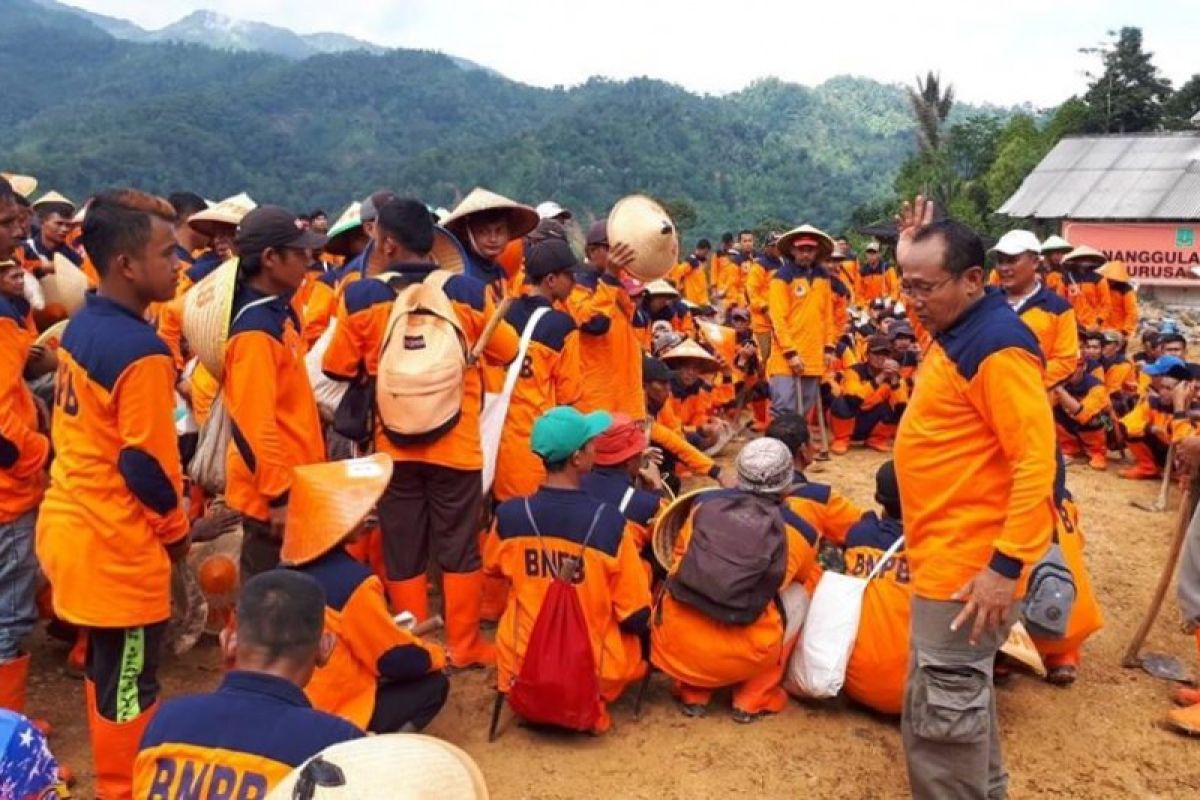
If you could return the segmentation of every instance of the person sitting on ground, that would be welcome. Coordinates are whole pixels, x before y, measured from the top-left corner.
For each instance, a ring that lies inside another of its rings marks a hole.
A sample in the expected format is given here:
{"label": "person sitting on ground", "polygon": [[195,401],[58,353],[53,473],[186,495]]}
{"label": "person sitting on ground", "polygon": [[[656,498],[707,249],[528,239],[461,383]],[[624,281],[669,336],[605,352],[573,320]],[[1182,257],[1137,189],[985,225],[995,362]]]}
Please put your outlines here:
{"label": "person sitting on ground", "polygon": [[329,745],[362,737],[362,731],[341,718],[313,709],[302,690],[319,667],[328,662],[336,637],[323,632],[325,597],[319,583],[306,575],[275,569],[252,578],[242,587],[234,623],[220,634],[222,653],[232,667],[215,693],[168,699],[147,728],[134,767],[134,798],[216,796],[264,797],[289,771]]}
{"label": "person sitting on ground", "polygon": [[795,638],[785,641],[785,621],[775,597],[792,583],[802,583],[816,567],[817,532],[802,520],[786,520],[780,505],[793,484],[793,457],[787,446],[776,439],[762,438],[748,443],[737,457],[738,489],[699,494],[674,543],[674,561],[651,623],[652,662],[673,679],[672,691],[688,716],[704,716],[714,690],[733,686],[733,718],[742,724],[784,709],[788,697],[780,684]]}
{"label": "person sitting on ground", "polygon": [[1144,332],[1141,338],[1142,346],[1142,350],[1137,353],[1133,356],[1133,360],[1139,367],[1147,364],[1154,363],[1162,354],[1162,345],[1160,335],[1158,331],[1151,329]]}
{"label": "person sitting on ground", "polygon": [[1109,292],[1108,313],[1105,323],[1107,327],[1120,332],[1125,336],[1132,336],[1137,329],[1139,318],[1139,310],[1137,293],[1125,264],[1121,261],[1110,261],[1098,270],[1098,274],[1106,280]]}
{"label": "person sitting on ground", "polygon": [[1143,369],[1143,373],[1151,380],[1148,390],[1131,412],[1121,419],[1128,447],[1135,460],[1135,465],[1119,473],[1122,478],[1133,480],[1154,480],[1159,478],[1166,463],[1170,445],[1189,436],[1193,427],[1186,415],[1191,403],[1191,373],[1186,363],[1176,356],[1165,355]]}
{"label": "person sitting on ground", "polygon": [[731,478],[724,475],[720,467],[686,438],[682,422],[679,418],[671,393],[671,385],[675,375],[661,360],[645,356],[643,360],[642,369],[644,385],[645,407],[644,415],[652,420],[649,434],[652,444],[662,450],[663,458],[659,468],[664,481],[673,493],[678,493],[681,487],[679,475],[681,467],[697,475],[703,475],[719,481],[724,485],[732,485]]}
{"label": "person sitting on ground", "polygon": [[603,706],[616,701],[628,685],[644,676],[647,668],[643,655],[651,598],[646,573],[640,561],[633,529],[617,508],[601,502],[583,489],[582,478],[594,467],[596,438],[612,426],[612,417],[604,411],[584,415],[574,408],[561,406],[548,411],[536,421],[531,438],[532,449],[541,457],[547,472],[544,484],[534,495],[500,504],[485,545],[484,572],[512,582],[507,604],[496,630],[498,691],[508,693],[518,673],[536,620],[557,568],[566,559],[581,558],[582,568],[576,587],[590,636],[597,669],[602,710],[594,732],[605,732],[612,722]]}
{"label": "person sitting on ground", "polygon": [[760,356],[751,325],[751,312],[745,308],[735,308],[729,314],[730,325],[735,331],[736,352],[732,369],[735,398],[740,398],[738,402],[750,405],[754,430],[761,433],[769,422],[769,405],[770,397],[768,385],[765,376],[765,365]]}
{"label": "person sitting on ground", "polygon": [[673,330],[682,335],[694,334],[694,322],[686,304],[682,300],[679,292],[672,284],[665,280],[657,280],[646,285],[642,296],[639,310],[649,322],[649,327],[653,327],[654,323],[667,322]]}
{"label": "person sitting on ground", "polygon": [[686,340],[661,354],[660,358],[675,374],[671,382],[672,398],[689,442],[701,450],[708,450],[718,442],[722,429],[713,395],[713,388],[709,380],[720,369],[720,362],[693,340]]}
{"label": "person sitting on ground", "polygon": [[866,362],[854,365],[845,370],[840,395],[833,402],[830,411],[830,425],[833,439],[830,449],[832,453],[842,455],[848,452],[852,443],[865,442],[867,447],[882,452],[888,452],[904,409],[908,401],[908,386],[900,374],[900,364],[893,358],[892,343],[889,337],[879,335],[869,338]]}
{"label": "person sitting on ground", "polygon": [[[854,701],[884,714],[897,715],[901,712],[908,668],[911,607],[910,573],[902,545],[865,589],[857,637],[847,667],[843,691]],[[877,470],[875,498],[883,513],[868,512],[851,528],[845,539],[846,574],[865,578],[892,545],[903,536],[902,510],[894,463],[888,460]]]}
{"label": "person sitting on ground", "polygon": [[1135,367],[1126,356],[1124,338],[1119,331],[1104,331],[1101,362],[1104,372],[1105,389],[1108,394],[1111,408],[1118,415],[1123,415],[1129,412],[1136,403],[1138,392],[1138,380]]}
{"label": "person sitting on ground", "polygon": [[1092,363],[1081,355],[1074,373],[1063,383],[1051,390],[1059,447],[1064,457],[1073,458],[1086,454],[1092,470],[1103,471],[1107,470],[1107,432],[1109,400],[1104,383],[1088,371]]}
{"label": "person sitting on ground", "polygon": [[363,529],[365,520],[391,481],[394,461],[384,452],[367,457],[295,468],[290,498],[294,511],[289,517],[280,558],[283,565],[314,578],[326,593],[325,626],[336,638],[337,647],[311,680],[306,691],[315,707],[341,717],[372,733],[422,730],[435,717],[444,704],[450,687],[442,671],[447,661],[442,647],[422,640],[398,624],[389,610],[381,578],[347,552],[344,546]]}

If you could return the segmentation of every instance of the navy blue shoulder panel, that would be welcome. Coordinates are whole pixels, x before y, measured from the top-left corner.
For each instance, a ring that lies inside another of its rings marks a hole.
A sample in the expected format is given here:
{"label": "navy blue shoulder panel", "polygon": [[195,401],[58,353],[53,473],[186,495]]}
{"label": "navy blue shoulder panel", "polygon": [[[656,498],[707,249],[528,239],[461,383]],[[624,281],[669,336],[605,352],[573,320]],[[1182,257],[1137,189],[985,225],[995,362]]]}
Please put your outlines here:
{"label": "navy blue shoulder panel", "polygon": [[336,288],[339,278],[340,269],[336,268],[325,270],[319,277],[317,280],[332,288]]}
{"label": "navy blue shoulder panel", "polygon": [[456,274],[447,281],[444,287],[447,296],[452,300],[468,306],[476,311],[483,312],[486,307],[486,285],[478,279],[464,274]]}
{"label": "navy blue shoulder panel", "polygon": [[286,321],[290,318],[296,330],[300,330],[300,323],[290,302],[284,296],[276,296],[265,302],[260,302],[248,308],[251,303],[264,299],[263,295],[247,287],[242,287],[235,296],[231,317],[230,338],[242,333],[257,331],[265,333],[281,342]]}
{"label": "navy blue shoulder panel", "polygon": [[594,291],[599,283],[601,272],[584,266],[580,266],[573,271],[574,278],[577,285],[589,291]]}
{"label": "navy blue shoulder panel", "polygon": [[191,265],[186,271],[186,275],[193,284],[197,283],[208,275],[221,265],[222,261],[218,255],[211,251],[207,251],[193,261]]}
{"label": "navy blue shoulder panel", "polygon": [[800,498],[824,505],[828,504],[830,500],[832,492],[832,488],[828,485],[817,483],[805,483],[793,487],[789,494],[790,497]]}
{"label": "navy blue shoulder panel", "polygon": [[772,280],[776,280],[786,282],[792,281],[797,275],[797,270],[793,262],[788,261],[777,267],[771,276]]}
{"label": "navy blue shoulder panel", "polygon": [[[625,520],[616,507],[602,502],[581,491],[542,489],[527,500],[542,536],[581,544],[596,517],[597,509],[603,507],[589,543],[590,547],[611,556],[616,556],[624,534]],[[524,497],[501,503],[496,512],[497,532],[502,540],[525,537],[533,537],[537,535],[526,514]]]}
{"label": "navy blue shoulder panel", "polygon": [[1007,349],[1016,348],[1025,350],[1043,360],[1040,347],[1033,333],[1009,306],[1002,293],[997,289],[991,289],[949,330],[938,336],[938,341],[961,375],[968,381],[973,379],[984,360],[994,353]]}
{"label": "navy blue shoulder panel", "polygon": [[689,386],[685,386],[680,382],[678,378],[673,378],[670,385],[672,396],[683,401],[700,393],[704,386],[703,381],[697,381]]}
{"label": "navy blue shoulder panel", "polygon": [[615,507],[619,510],[627,491],[633,487],[633,493],[623,512],[626,519],[645,526],[657,515],[661,500],[658,494],[641,489],[634,488],[626,474],[614,470],[598,469],[584,475],[581,482],[582,487],[594,498]]}
{"label": "navy blue shoulder panel", "polygon": [[[562,350],[567,335],[576,328],[573,320],[569,315],[550,307],[549,312],[541,317],[534,331],[533,340],[542,344],[557,352]],[[519,334],[523,334],[534,312],[539,308],[548,307],[548,301],[539,297],[527,296],[514,301],[505,318]]]}
{"label": "navy blue shoulder panel", "polygon": [[1057,293],[1043,286],[1024,306],[1022,311],[1032,308],[1039,308],[1053,315],[1060,315],[1072,309],[1070,303]]}
{"label": "navy blue shoulder panel", "polygon": [[62,346],[88,375],[91,380],[111,392],[116,382],[129,366],[142,358],[159,355],[171,357],[168,347],[148,323],[110,301],[90,293],[85,308],[70,320],[63,335]]}
{"label": "navy blue shoulder panel", "polygon": [[892,546],[899,537],[903,535],[903,529],[900,521],[888,518],[881,519],[875,512],[867,512],[847,533],[845,548],[868,547],[885,551]]}
{"label": "navy blue shoulder panel", "polygon": [[344,300],[348,314],[354,314],[367,309],[375,305],[384,303],[390,304],[395,300],[396,292],[393,288],[383,281],[372,278],[367,278],[349,283],[344,290]]}
{"label": "navy blue shoulder panel", "polygon": [[0,318],[5,318],[13,321],[21,328],[25,327],[25,319],[29,309],[29,303],[23,298],[16,298],[0,295]]}
{"label": "navy blue shoulder panel", "polygon": [[308,575],[316,580],[324,590],[327,605],[337,611],[343,610],[353,594],[372,574],[371,570],[347,554],[342,548],[339,547],[313,562],[293,568],[297,571]]}

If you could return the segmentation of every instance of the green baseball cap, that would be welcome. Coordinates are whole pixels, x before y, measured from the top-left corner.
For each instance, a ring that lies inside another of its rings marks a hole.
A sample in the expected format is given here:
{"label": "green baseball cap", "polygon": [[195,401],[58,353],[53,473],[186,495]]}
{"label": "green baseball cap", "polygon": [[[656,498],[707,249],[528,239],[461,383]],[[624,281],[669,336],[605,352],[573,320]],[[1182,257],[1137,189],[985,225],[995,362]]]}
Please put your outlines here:
{"label": "green baseball cap", "polygon": [[591,441],[607,430],[612,424],[611,414],[601,411],[585,414],[570,406],[559,406],[549,410],[535,421],[531,438],[531,449],[546,462],[552,464],[565,461]]}

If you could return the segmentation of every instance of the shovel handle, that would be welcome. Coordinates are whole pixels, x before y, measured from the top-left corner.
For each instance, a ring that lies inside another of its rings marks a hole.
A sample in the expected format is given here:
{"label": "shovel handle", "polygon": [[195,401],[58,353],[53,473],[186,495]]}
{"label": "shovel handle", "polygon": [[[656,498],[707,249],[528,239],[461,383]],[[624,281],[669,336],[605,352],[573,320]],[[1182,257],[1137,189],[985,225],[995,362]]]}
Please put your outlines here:
{"label": "shovel handle", "polygon": [[499,325],[504,319],[514,300],[512,297],[505,297],[497,307],[495,312],[487,322],[478,340],[472,349],[468,360],[470,364],[476,363],[487,346]]}

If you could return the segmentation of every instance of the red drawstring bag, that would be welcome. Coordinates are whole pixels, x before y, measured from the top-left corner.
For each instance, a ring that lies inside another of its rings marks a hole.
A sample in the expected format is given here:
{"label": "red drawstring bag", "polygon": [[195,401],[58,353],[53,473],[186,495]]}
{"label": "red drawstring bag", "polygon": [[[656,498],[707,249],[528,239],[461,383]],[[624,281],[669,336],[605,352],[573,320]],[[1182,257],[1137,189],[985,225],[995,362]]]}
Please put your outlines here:
{"label": "red drawstring bag", "polygon": [[[602,511],[602,506],[597,510],[578,558],[565,558],[557,569],[536,617],[520,670],[508,692],[508,700],[515,713],[530,723],[587,732],[594,729],[602,714],[598,677],[588,628],[580,600],[573,584],[586,548]],[[526,514],[541,544],[542,538],[526,499],[525,506]]]}

